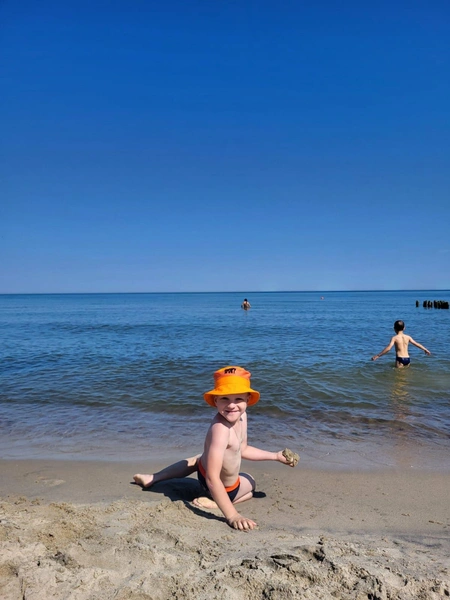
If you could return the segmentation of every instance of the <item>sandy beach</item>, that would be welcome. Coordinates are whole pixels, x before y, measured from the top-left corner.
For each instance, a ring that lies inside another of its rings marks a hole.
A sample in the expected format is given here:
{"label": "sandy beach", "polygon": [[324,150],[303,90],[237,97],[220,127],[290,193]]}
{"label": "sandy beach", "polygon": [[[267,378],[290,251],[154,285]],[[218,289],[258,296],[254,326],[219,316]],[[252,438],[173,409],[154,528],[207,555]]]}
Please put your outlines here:
{"label": "sandy beach", "polygon": [[55,599],[96,600],[239,599],[262,598],[274,600],[294,598],[317,599],[425,600],[450,597],[450,475],[412,471],[342,472],[309,470],[300,465],[293,470],[273,463],[244,464],[258,482],[256,498],[242,505],[242,513],[258,522],[258,529],[247,533],[230,530],[218,511],[203,511],[189,504],[200,490],[195,478],[162,483],[147,492],[130,483],[134,472],[147,472],[161,468],[163,463],[145,464],[29,460],[23,461],[0,461],[1,477],[0,597],[5,600],[44,600]]}

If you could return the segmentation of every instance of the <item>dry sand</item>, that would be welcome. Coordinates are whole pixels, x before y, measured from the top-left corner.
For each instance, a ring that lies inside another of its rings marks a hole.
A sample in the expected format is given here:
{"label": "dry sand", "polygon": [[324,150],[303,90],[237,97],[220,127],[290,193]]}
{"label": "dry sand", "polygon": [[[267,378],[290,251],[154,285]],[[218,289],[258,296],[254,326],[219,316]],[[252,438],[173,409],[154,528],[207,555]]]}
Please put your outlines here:
{"label": "dry sand", "polygon": [[241,513],[258,522],[259,529],[247,533],[231,530],[217,511],[208,513],[189,504],[200,489],[193,478],[162,483],[147,491],[129,483],[134,472],[148,472],[165,466],[116,463],[29,461],[0,461],[2,488],[0,507],[0,599],[5,600],[126,600],[183,600],[312,599],[428,600],[450,597],[450,476],[446,474],[391,471],[364,473],[309,471],[301,466],[291,469],[273,463],[244,464],[257,477],[257,497],[241,506]]}

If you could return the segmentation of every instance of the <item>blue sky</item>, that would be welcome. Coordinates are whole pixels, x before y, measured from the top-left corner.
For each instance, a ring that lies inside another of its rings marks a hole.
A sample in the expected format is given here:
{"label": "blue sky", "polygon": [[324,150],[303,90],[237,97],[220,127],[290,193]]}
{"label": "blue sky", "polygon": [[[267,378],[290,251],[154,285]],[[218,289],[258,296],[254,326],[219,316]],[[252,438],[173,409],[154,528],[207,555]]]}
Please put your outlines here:
{"label": "blue sky", "polygon": [[32,2],[0,1],[0,293],[409,289],[449,289],[450,283],[450,9],[448,2],[348,2],[254,1],[48,1]]}

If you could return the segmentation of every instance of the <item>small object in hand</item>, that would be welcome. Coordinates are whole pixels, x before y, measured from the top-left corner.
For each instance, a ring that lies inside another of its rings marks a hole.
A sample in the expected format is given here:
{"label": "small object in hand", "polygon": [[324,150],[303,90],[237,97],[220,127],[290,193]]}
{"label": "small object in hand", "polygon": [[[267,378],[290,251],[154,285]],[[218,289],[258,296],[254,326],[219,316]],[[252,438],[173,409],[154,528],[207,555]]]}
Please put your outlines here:
{"label": "small object in hand", "polygon": [[282,451],[282,455],[286,458],[288,466],[294,466],[294,467],[298,464],[299,460],[299,455],[287,448]]}

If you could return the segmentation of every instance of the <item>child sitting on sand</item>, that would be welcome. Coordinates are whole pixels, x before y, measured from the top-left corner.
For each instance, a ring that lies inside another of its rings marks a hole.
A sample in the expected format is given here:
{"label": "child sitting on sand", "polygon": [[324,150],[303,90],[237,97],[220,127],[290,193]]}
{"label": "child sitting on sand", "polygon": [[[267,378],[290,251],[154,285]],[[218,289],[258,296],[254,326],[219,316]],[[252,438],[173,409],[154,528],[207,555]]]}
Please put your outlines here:
{"label": "child sitting on sand", "polygon": [[220,508],[230,526],[236,529],[245,530],[253,529],[257,525],[254,521],[243,516],[236,510],[235,505],[251,498],[255,489],[255,481],[251,475],[239,472],[242,458],[257,461],[267,460],[278,461],[294,468],[299,459],[298,455],[288,450],[273,452],[263,450],[247,445],[247,407],[256,404],[261,395],[250,387],[250,373],[241,367],[229,366],[214,372],[215,388],[204,394],[205,401],[217,409],[217,413],[213,419],[207,433],[202,454],[177,462],[154,474],[135,474],[134,481],[145,489],[160,481],[175,478],[182,478],[196,472],[200,483],[207,495],[199,497],[192,502],[195,506],[208,509]]}
{"label": "child sitting on sand", "polygon": [[430,351],[420,344],[416,342],[409,336],[404,334],[405,325],[402,320],[397,320],[394,324],[394,328],[396,335],[392,337],[390,343],[379,354],[372,357],[372,362],[391,350],[391,348],[395,345],[396,354],[395,367],[400,368],[408,367],[411,361],[409,357],[408,348],[409,343],[410,343],[424,351],[427,355],[431,355]]}

